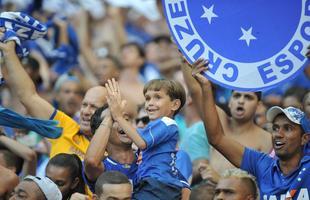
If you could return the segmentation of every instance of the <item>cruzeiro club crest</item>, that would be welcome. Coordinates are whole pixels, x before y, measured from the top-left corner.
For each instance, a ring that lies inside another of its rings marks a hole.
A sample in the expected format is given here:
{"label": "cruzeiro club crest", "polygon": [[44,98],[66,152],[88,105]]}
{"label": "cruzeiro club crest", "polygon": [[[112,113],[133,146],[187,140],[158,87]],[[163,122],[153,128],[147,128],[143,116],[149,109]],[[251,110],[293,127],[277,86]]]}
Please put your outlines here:
{"label": "cruzeiro club crest", "polygon": [[205,75],[214,82],[228,88],[245,91],[256,91],[265,89],[287,81],[295,76],[302,71],[307,59],[305,55],[307,47],[310,43],[310,0],[254,0],[250,1],[246,0],[221,1],[217,0],[163,0],[163,3],[167,21],[175,41],[180,49],[190,62],[193,62],[202,56],[210,61],[210,69]]}

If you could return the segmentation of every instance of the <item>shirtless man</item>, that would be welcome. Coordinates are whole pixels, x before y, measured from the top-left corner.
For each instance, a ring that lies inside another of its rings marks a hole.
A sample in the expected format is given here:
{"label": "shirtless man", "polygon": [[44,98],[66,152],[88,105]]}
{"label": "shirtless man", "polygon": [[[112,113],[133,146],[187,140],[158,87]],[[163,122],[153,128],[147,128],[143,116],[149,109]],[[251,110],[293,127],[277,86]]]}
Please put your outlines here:
{"label": "shirtless man", "polygon": [[[269,133],[258,126],[254,123],[254,118],[255,112],[257,108],[260,103],[260,93],[248,92],[233,91],[228,104],[231,116],[227,115],[223,110],[218,107],[217,106],[217,110],[219,117],[224,129],[224,133],[244,145],[250,148],[267,153],[269,153],[272,148],[271,137],[270,133]],[[200,101],[202,98],[202,92],[200,87],[196,80],[191,76],[191,70],[185,63],[182,67],[183,72],[186,83],[193,98],[194,102],[198,108],[197,110],[202,111],[202,102]],[[233,165],[219,153],[219,152],[212,148],[211,151],[210,163],[213,168],[219,173],[223,173],[226,169],[233,168]],[[199,114],[202,116],[202,113]]]}

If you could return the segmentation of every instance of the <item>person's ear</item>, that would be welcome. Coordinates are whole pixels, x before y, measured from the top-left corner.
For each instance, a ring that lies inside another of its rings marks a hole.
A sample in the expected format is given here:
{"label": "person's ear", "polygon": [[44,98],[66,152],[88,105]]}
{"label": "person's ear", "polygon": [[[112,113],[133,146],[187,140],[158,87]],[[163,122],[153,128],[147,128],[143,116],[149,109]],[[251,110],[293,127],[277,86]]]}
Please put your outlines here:
{"label": "person's ear", "polygon": [[173,100],[172,104],[172,108],[171,108],[174,112],[178,110],[180,108],[181,104],[181,103],[180,99],[176,99],[174,100]]}
{"label": "person's ear", "polygon": [[304,145],[307,144],[310,140],[310,134],[308,133],[304,133],[302,136],[302,142],[301,140],[302,144],[300,145]]}
{"label": "person's ear", "polygon": [[77,176],[73,181],[70,188],[72,189],[76,188],[80,181],[80,180]]}

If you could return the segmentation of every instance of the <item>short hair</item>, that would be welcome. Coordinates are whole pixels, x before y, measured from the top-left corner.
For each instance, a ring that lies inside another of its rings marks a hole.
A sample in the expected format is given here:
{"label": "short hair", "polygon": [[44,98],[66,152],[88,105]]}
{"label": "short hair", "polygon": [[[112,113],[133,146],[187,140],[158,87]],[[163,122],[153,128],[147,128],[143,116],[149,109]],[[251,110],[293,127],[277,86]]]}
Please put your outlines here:
{"label": "short hair", "polygon": [[104,105],[96,110],[92,116],[90,121],[91,133],[94,134],[95,134],[96,131],[100,125],[103,120],[103,118],[101,116],[102,112],[108,108],[108,104],[104,104]]}
{"label": "short hair", "polygon": [[140,57],[145,58],[145,54],[144,50],[140,44],[136,42],[131,42],[127,43],[121,46],[121,48],[122,50],[127,47],[135,47],[137,50]]}
{"label": "short hair", "polygon": [[257,199],[258,195],[258,188],[257,186],[255,177],[247,172],[237,168],[231,168],[233,169],[229,169],[225,170],[221,177],[222,178],[230,178],[232,177],[237,178],[244,182],[245,184],[245,185],[249,186],[250,191],[251,193],[254,197],[254,199]]}
{"label": "short hair", "polygon": [[202,200],[200,199],[208,200],[212,200],[214,199],[215,191],[215,185],[207,182],[204,182],[204,181],[199,184],[198,184],[193,187],[192,188],[190,196],[190,200]]}
{"label": "short hair", "polygon": [[3,158],[5,162],[8,167],[14,167],[16,168],[16,172],[15,172],[17,175],[20,174],[21,171],[23,166],[23,161],[24,163],[23,159],[18,156],[12,152],[6,149],[0,149],[0,154],[4,155],[3,156]]}
{"label": "short hair", "polygon": [[106,184],[131,184],[131,183],[127,177],[127,176],[118,171],[116,171],[110,170],[112,171],[107,171],[101,174],[98,178],[95,184],[95,194],[100,197],[102,195],[103,191],[103,185]]}
{"label": "short hair", "polygon": [[72,181],[76,178],[79,178],[79,183],[76,188],[73,189],[72,194],[75,192],[84,193],[85,193],[85,185],[82,173],[83,173],[83,166],[81,161],[79,157],[75,154],[59,153],[50,159],[46,167],[46,169],[51,165],[59,167],[68,168],[70,172],[70,176]]}
{"label": "short hair", "polygon": [[162,89],[166,90],[167,93],[171,100],[179,99],[181,102],[179,109],[173,114],[176,115],[184,105],[186,101],[186,95],[184,87],[178,82],[173,80],[163,79],[154,79],[150,81],[144,86],[143,93],[145,95],[147,91],[151,90],[158,91]]}

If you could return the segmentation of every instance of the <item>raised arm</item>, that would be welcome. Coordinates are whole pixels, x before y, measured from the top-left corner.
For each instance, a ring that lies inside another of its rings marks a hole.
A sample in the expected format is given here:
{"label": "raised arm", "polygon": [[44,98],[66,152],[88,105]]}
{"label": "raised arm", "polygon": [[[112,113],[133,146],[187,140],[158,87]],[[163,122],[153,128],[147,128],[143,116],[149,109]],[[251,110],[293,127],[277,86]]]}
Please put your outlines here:
{"label": "raised arm", "polygon": [[139,134],[136,129],[132,126],[131,122],[127,121],[125,118],[124,119],[122,106],[126,106],[124,105],[120,105],[125,102],[121,102],[121,97],[119,86],[117,82],[113,79],[112,80],[108,80],[108,82],[105,86],[108,92],[108,98],[107,98],[111,114],[114,120],[118,122],[120,126],[124,131],[127,135],[127,136],[131,138],[138,148],[142,150],[146,148],[147,146],[146,142],[144,140]]}
{"label": "raised arm", "polygon": [[100,124],[91,140],[90,144],[87,150],[84,161],[85,163],[85,173],[87,177],[90,181],[96,181],[97,179],[105,170],[104,166],[102,162],[106,157],[105,152],[106,154],[106,149],[109,138],[111,132],[112,124],[112,119],[109,113]]}
{"label": "raised arm", "polygon": [[[196,79],[192,77],[192,72],[190,66],[190,65],[186,60],[185,58],[182,58],[182,62],[181,67],[183,74],[184,79],[187,86],[189,90],[189,92],[195,105],[200,117],[202,118],[203,116],[202,110],[203,112],[202,103],[203,99],[202,94],[202,90],[199,84]],[[220,107],[216,106],[216,109],[220,119],[222,123],[226,123],[227,119],[227,115]],[[202,63],[204,61],[202,60],[198,60],[192,65],[198,65]]]}
{"label": "raised arm", "polygon": [[35,175],[36,173],[37,157],[35,151],[34,151],[28,147],[8,137],[3,135],[0,135],[0,144],[13,153],[19,157],[23,159],[23,161],[22,176],[31,175]]}
{"label": "raised arm", "polygon": [[210,81],[205,78],[200,72],[207,70],[206,66],[207,62],[203,60],[198,60],[193,66],[192,73],[193,77],[199,82],[202,93],[202,99],[203,119],[208,139],[211,145],[220,152],[233,164],[237,167],[240,167],[245,147],[228,136],[224,134],[223,128],[218,115],[216,108],[215,102],[214,100]]}
{"label": "raised arm", "polygon": [[[3,56],[5,63],[7,73],[6,80],[12,92],[13,90],[17,95],[22,104],[23,104],[31,116],[44,119],[49,119],[54,111],[54,109],[52,105],[38,95],[34,84],[21,64],[20,61],[15,52],[15,42],[11,41],[5,43],[0,43],[0,49],[3,53]],[[0,33],[1,38],[3,33]]]}

